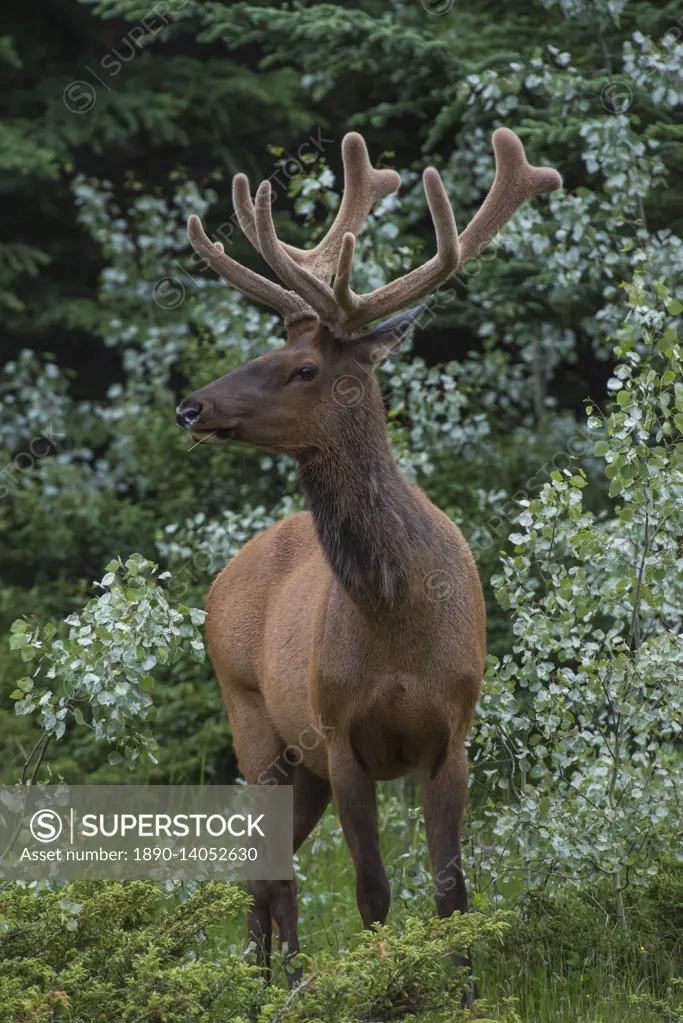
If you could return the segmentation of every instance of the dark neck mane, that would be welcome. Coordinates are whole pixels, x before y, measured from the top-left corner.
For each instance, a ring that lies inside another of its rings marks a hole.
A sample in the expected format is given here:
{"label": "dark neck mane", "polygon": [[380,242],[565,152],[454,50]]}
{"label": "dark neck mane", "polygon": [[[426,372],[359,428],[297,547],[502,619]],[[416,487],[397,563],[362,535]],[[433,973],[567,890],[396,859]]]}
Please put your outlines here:
{"label": "dark neck mane", "polygon": [[370,607],[393,605],[407,590],[411,553],[424,544],[429,526],[421,514],[414,491],[399,470],[392,452],[386,429],[383,409],[364,405],[350,410],[346,423],[331,447],[299,464],[299,480],[307,500],[324,553],[342,586],[357,603]]}

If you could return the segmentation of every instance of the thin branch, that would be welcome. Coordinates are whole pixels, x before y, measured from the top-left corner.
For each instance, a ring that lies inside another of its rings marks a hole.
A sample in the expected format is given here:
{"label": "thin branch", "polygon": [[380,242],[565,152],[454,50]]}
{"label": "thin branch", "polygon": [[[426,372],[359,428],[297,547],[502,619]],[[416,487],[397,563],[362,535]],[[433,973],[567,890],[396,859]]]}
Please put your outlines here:
{"label": "thin branch", "polygon": [[37,777],[39,770],[52,737],[52,733],[46,732],[44,741],[32,773],[29,784],[33,785]]}
{"label": "thin branch", "polygon": [[50,733],[44,732],[36,743],[24,764],[20,781],[20,784],[25,784],[26,780],[26,775],[30,764],[36,752],[43,741],[44,743],[46,736]]}
{"label": "thin branch", "polygon": [[303,981],[294,988],[292,990],[283,1004],[277,1011],[273,1017],[272,1023],[277,1023],[281,1019],[284,1012],[298,994],[303,990],[311,985],[315,979],[315,973],[313,976]]}

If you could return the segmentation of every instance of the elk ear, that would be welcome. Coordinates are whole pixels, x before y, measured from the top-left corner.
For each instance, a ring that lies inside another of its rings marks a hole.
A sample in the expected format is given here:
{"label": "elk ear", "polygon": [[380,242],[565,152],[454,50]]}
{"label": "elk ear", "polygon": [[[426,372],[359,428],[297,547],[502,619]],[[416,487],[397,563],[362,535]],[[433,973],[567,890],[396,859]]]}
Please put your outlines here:
{"label": "elk ear", "polygon": [[354,354],[377,362],[386,357],[403,343],[416,326],[425,326],[431,319],[428,303],[423,303],[417,306],[394,315],[370,330],[352,339]]}

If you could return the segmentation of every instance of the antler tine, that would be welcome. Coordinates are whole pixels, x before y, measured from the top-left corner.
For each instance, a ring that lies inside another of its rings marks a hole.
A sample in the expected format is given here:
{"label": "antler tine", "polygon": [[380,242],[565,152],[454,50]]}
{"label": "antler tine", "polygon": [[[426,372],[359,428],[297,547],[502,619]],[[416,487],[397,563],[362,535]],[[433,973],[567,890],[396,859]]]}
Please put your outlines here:
{"label": "antler tine", "polygon": [[236,214],[240,228],[255,249],[260,252],[256,230],[254,204],[251,197],[248,179],[244,173],[239,173],[233,177],[232,195],[234,210]]}
{"label": "antler tine", "polygon": [[494,132],[492,139],[496,164],[496,173],[494,183],[482,206],[461,236],[461,266],[481,253],[495,236],[525,202],[537,194],[553,191],[562,186],[562,179],[559,173],[551,168],[541,168],[530,165],[526,159],[523,144],[514,132],[502,126]]}
{"label": "antler tine", "polygon": [[270,183],[266,179],[259,187],[256,194],[255,213],[255,224],[259,251],[284,283],[303,298],[319,315],[322,320],[331,325],[336,324],[339,320],[339,311],[332,290],[326,282],[321,280],[294,260],[277,237],[272,216]]}
{"label": "antler tine", "polygon": [[460,263],[460,246],[453,212],[440,176],[434,168],[430,167],[423,173],[423,185],[437,240],[437,253],[428,262],[405,275],[366,295],[360,296],[354,293],[349,286],[354,247],[354,236],[348,232],[344,237],[339,259],[334,288],[336,301],[346,316],[345,328],[351,330],[420,299],[432,292],[452,274]]}
{"label": "antler tine", "polygon": [[[283,249],[295,262],[320,280],[328,284],[337,261],[344,234],[350,232],[357,235],[376,201],[397,190],[400,184],[400,175],[394,170],[378,170],[372,167],[364,139],[359,133],[351,132],[345,135],[342,141],[342,155],[344,171],[344,187],[342,200],[334,222],[324,237],[313,249],[305,250],[280,242]],[[233,180],[233,203],[240,227],[257,251],[261,252],[255,222],[255,208],[250,194],[248,180],[244,174],[237,174]]]}
{"label": "antler tine", "polygon": [[358,310],[360,300],[350,287],[350,279],[353,266],[355,247],[355,236],[347,231],[342,240],[342,245],[340,250],[334,284],[334,298],[349,323]]}
{"label": "antler tine", "polygon": [[309,306],[303,298],[241,265],[226,254],[221,243],[212,243],[204,231],[200,218],[192,214],[188,221],[188,236],[194,250],[204,260],[229,284],[246,297],[257,302],[265,304],[277,311],[283,318],[286,326],[306,316],[317,317],[314,309]]}
{"label": "antler tine", "polygon": [[344,235],[349,232],[357,236],[376,201],[397,190],[400,184],[400,175],[394,170],[378,170],[372,167],[365,141],[358,132],[348,132],[342,140],[342,156],[344,172],[344,190],[339,209],[333,223],[325,236],[313,250],[303,250],[286,247],[289,253],[295,261],[319,278],[328,282],[336,266]]}

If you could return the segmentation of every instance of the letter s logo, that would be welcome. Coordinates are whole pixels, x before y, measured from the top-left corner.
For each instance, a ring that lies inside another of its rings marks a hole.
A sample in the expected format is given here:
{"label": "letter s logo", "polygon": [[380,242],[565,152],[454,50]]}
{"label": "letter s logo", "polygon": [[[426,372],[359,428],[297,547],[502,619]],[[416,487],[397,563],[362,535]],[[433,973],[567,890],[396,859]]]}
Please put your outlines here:
{"label": "letter s logo", "polygon": [[42,843],[47,843],[55,841],[61,835],[63,824],[61,817],[56,811],[48,809],[42,809],[33,814],[29,825],[32,836],[38,841]]}

